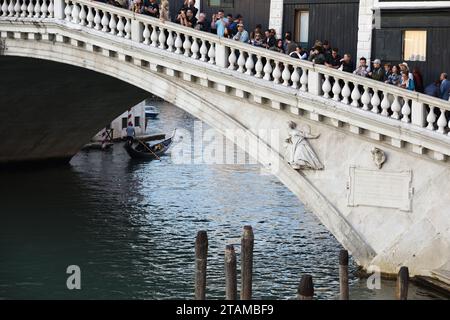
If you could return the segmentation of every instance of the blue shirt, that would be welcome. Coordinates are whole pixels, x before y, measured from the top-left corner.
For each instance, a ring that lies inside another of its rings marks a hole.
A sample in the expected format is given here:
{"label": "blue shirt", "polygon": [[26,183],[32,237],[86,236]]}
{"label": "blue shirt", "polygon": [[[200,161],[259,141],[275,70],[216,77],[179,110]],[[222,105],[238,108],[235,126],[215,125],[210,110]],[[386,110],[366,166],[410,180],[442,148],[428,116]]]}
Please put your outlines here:
{"label": "blue shirt", "polygon": [[217,20],[215,23],[218,37],[224,37],[226,26],[228,23],[228,19],[226,18],[221,19],[223,20]]}
{"label": "blue shirt", "polygon": [[235,40],[237,40],[241,42],[248,43],[249,41],[249,35],[247,31],[245,30],[243,30],[242,33],[239,33],[239,32],[232,38]]}
{"label": "blue shirt", "polygon": [[135,135],[135,130],[133,126],[128,126],[126,129],[127,136],[130,137],[134,137]]}
{"label": "blue shirt", "polygon": [[441,98],[445,100],[449,100],[450,90],[450,82],[448,79],[444,79],[441,83],[440,89],[441,97]]}

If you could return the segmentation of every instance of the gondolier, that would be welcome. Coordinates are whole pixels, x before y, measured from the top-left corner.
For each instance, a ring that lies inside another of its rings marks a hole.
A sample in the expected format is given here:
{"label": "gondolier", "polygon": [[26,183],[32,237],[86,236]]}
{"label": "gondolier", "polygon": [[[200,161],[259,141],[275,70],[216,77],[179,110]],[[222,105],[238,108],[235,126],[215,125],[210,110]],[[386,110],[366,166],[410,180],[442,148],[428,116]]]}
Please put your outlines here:
{"label": "gondolier", "polygon": [[136,134],[135,129],[132,123],[130,121],[126,129],[127,137],[127,143],[131,145],[133,142]]}
{"label": "gondolier", "polygon": [[155,159],[161,160],[160,157],[164,155],[169,149],[173,141],[175,135],[176,129],[175,129],[170,137],[164,140],[151,145],[151,144],[144,142],[136,138],[131,142],[127,141],[124,146],[127,152],[131,158],[138,159],[154,160]]}

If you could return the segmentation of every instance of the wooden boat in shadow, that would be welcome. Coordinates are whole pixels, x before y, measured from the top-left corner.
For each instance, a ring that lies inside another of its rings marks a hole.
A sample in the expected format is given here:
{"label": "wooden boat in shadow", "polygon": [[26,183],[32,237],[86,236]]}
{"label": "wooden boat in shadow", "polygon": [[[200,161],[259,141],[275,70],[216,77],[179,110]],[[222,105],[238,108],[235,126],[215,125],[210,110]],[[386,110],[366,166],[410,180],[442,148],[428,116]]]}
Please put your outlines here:
{"label": "wooden boat in shadow", "polygon": [[136,139],[133,143],[126,142],[124,146],[125,149],[131,158],[136,159],[154,160],[157,159],[159,160],[161,156],[163,156],[168,150],[173,142],[173,139],[175,135],[176,129],[175,129],[172,134],[169,138],[157,143],[152,144]]}

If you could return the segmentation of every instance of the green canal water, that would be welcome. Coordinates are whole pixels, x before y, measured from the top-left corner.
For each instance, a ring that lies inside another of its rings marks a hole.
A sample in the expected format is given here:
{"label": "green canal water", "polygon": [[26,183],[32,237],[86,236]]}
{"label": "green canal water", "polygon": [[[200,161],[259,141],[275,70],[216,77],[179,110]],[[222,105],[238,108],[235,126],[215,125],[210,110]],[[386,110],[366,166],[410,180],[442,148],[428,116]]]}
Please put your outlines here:
{"label": "green canal water", "polygon": [[[224,276],[223,257],[225,244],[238,242],[244,225],[252,225],[255,233],[254,276],[254,297],[260,299],[294,299],[301,274],[313,274],[317,299],[335,299],[338,294],[338,256],[341,246],[319,221],[303,207],[302,203],[273,176],[261,173],[259,165],[178,165],[168,156],[150,163],[132,161],[119,143],[108,152],[90,151],[77,154],[68,166],[25,170],[1,170],[0,245],[0,299],[176,299],[193,297],[194,271],[194,243],[197,230],[208,230],[209,242],[207,299],[222,299],[224,295]],[[149,132],[170,132],[175,126],[192,132],[195,119],[171,105],[161,104],[160,120],[149,121]],[[380,290],[368,290],[365,281],[354,276],[356,266],[351,264],[351,299],[392,299],[394,295],[394,282],[383,281]],[[81,270],[81,290],[68,290],[66,286],[66,270],[69,265],[78,265]],[[410,299],[433,299],[440,298],[437,294],[411,285]],[[240,255],[237,245],[238,260]]]}

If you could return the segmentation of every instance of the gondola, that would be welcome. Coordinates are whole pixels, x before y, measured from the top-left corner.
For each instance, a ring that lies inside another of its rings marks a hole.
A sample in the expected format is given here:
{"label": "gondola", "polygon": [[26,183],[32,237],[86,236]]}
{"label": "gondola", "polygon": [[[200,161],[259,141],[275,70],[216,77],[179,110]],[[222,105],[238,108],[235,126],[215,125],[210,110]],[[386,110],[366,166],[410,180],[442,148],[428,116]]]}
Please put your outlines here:
{"label": "gondola", "polygon": [[127,152],[131,158],[135,159],[139,159],[152,160],[158,159],[166,153],[172,144],[176,129],[172,133],[171,137],[162,141],[157,143],[151,144],[144,142],[135,139],[135,141],[131,143],[127,142],[125,143],[124,147]]}

